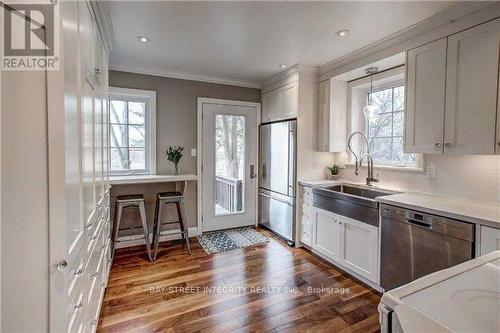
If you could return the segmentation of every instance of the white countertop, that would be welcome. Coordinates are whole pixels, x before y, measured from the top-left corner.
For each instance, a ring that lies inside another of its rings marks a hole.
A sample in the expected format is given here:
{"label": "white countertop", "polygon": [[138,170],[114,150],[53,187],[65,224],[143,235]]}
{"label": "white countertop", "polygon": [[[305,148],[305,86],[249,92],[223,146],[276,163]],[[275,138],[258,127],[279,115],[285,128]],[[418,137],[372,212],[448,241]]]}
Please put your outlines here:
{"label": "white countertop", "polygon": [[[500,251],[496,251],[483,256],[463,263],[447,269],[430,274],[401,287],[385,293],[380,303],[394,310],[405,332],[424,332],[422,325],[431,321],[452,332],[498,332],[500,307]],[[402,311],[397,311],[402,306]],[[421,320],[425,318],[429,320]]]}
{"label": "white countertop", "polygon": [[500,228],[500,205],[496,205],[492,203],[487,203],[476,201],[418,192],[406,192],[402,193],[378,197],[375,200],[379,202],[405,208],[417,210],[427,213],[444,216],[455,219],[477,224],[488,225],[493,227]]}
{"label": "white countertop", "polygon": [[[376,201],[387,204],[451,218],[472,223],[490,226],[496,228],[500,228],[500,204],[490,203],[471,200],[438,195],[429,193],[405,191],[401,189],[381,186],[377,184],[369,187],[373,189],[390,190],[404,193],[393,194],[377,197]],[[344,183],[349,184],[354,184],[358,186],[367,186],[362,183],[340,180],[327,180],[299,181],[300,185],[311,187],[319,187]]]}
{"label": "white countertop", "polygon": [[171,182],[194,181],[198,180],[198,176],[193,174],[184,174],[180,175],[140,175],[114,176],[109,178],[110,185],[120,185],[139,184],[154,183]]}

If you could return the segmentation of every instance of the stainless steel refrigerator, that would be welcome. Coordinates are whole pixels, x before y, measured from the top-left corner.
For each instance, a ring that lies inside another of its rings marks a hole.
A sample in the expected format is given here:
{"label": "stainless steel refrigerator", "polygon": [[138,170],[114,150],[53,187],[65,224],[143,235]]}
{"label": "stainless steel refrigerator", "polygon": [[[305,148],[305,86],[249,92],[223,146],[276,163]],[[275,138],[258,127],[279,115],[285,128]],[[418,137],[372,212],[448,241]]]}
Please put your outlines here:
{"label": "stainless steel refrigerator", "polygon": [[259,173],[259,224],[269,229],[279,236],[287,240],[290,245],[294,245],[295,239],[295,204],[296,156],[296,120],[291,120],[260,125],[260,150]]}

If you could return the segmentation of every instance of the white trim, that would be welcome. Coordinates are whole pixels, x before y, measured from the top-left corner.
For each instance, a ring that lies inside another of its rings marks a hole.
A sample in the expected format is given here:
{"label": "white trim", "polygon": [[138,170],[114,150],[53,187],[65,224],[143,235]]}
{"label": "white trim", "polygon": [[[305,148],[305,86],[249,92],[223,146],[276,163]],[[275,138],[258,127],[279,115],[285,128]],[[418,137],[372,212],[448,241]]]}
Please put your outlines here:
{"label": "white trim", "polygon": [[177,79],[187,80],[211,83],[229,85],[241,87],[254,88],[260,89],[262,87],[261,83],[254,81],[248,81],[238,80],[227,78],[206,76],[177,72],[169,71],[160,69],[140,68],[142,67],[124,65],[116,64],[110,64],[110,70],[120,71],[132,73],[150,75],[163,77]]}
{"label": "white trim", "polygon": [[[256,149],[256,159],[258,164],[259,158],[259,126],[261,122],[261,104],[259,103],[242,101],[197,97],[197,174],[199,178],[197,185],[197,223],[198,229],[201,233],[203,229],[202,222],[202,208],[203,210],[202,201],[203,196],[202,193],[203,189],[202,185],[203,183],[202,162],[203,158],[202,153],[202,131],[203,125],[202,120],[203,104],[208,103],[241,106],[256,107],[257,117],[257,122],[256,126],[257,130]],[[256,182],[256,191],[255,200],[256,206],[255,227],[258,223],[258,182]]]}
{"label": "white trim", "polygon": [[[144,238],[134,239],[138,236],[132,235],[134,236],[128,236],[118,237],[116,245],[116,249],[130,247],[140,245],[145,245]],[[160,242],[181,239],[181,235],[178,234],[179,230],[167,230],[162,233],[159,240]],[[188,227],[188,237],[194,237],[200,235],[198,227]],[[126,240],[129,238],[134,238],[130,240]]]}
{"label": "white trim", "polygon": [[[145,97],[149,99],[149,112],[148,116],[146,120],[149,124],[149,139],[148,137],[149,145],[149,161],[147,161],[149,168],[149,174],[154,175],[156,174],[157,167],[156,158],[156,138],[157,140],[156,131],[157,126],[156,121],[156,115],[157,111],[156,106],[156,91],[115,87],[109,87],[109,99],[113,96]],[[112,175],[118,175],[122,176],[128,174],[121,174],[113,173]],[[109,155],[108,157],[108,163],[112,163]],[[131,175],[137,175],[137,173],[131,173]]]}

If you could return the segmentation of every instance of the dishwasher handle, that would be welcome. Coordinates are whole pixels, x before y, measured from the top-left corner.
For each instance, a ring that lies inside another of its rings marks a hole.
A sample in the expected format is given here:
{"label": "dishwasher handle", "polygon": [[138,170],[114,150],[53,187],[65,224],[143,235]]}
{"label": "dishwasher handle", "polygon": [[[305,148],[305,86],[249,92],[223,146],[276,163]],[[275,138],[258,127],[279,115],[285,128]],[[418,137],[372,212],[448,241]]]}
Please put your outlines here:
{"label": "dishwasher handle", "polygon": [[426,222],[411,218],[406,217],[405,220],[408,223],[412,224],[428,229],[432,230],[432,224],[430,223],[426,223]]}

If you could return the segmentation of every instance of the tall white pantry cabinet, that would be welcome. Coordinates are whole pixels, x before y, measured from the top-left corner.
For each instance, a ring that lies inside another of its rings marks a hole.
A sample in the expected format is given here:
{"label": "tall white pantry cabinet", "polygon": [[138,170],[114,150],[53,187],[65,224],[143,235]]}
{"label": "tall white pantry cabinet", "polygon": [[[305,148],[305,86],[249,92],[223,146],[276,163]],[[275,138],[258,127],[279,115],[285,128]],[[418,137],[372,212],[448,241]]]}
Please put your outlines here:
{"label": "tall white pantry cabinet", "polygon": [[[14,71],[1,73],[1,326],[1,332],[95,332],[101,304],[106,286],[111,262],[107,134],[108,128],[108,57],[112,38],[106,24],[109,7],[95,1],[54,1],[59,13],[60,43],[59,71]],[[5,7],[0,10],[11,10]]]}

